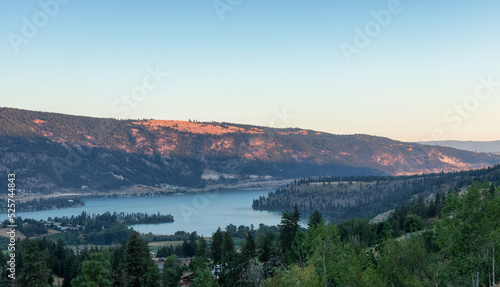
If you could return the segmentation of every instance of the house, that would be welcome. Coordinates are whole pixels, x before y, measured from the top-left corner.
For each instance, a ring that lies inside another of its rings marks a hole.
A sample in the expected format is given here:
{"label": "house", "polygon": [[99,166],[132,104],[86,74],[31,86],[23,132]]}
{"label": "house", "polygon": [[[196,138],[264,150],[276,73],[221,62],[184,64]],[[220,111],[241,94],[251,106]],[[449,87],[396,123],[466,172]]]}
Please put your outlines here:
{"label": "house", "polygon": [[194,272],[188,271],[184,272],[183,271],[180,282],[180,286],[184,286],[188,287],[191,286],[191,281],[194,276]]}

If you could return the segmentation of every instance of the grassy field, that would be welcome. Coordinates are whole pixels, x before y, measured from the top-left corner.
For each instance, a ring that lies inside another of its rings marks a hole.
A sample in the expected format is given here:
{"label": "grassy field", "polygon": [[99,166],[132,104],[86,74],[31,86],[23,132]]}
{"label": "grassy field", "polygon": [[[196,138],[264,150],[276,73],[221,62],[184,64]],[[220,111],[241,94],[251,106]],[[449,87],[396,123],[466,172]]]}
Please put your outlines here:
{"label": "grassy field", "polygon": [[151,252],[155,252],[155,254],[158,250],[159,249],[164,246],[177,246],[182,245],[183,241],[156,241],[152,242],[149,242],[148,245]]}

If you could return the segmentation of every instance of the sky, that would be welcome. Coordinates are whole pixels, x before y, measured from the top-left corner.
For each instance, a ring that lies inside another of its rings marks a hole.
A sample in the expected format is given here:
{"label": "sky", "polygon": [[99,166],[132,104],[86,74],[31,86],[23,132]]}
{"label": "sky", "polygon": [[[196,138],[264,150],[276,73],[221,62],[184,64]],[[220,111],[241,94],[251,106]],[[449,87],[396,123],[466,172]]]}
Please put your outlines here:
{"label": "sky", "polygon": [[396,1],[336,1],[192,0],[108,1],[46,0],[34,1],[0,0],[0,106],[87,116],[114,118],[220,121],[278,127],[296,127],[338,134],[370,134],[405,141],[434,140],[500,140],[500,72],[499,1]]}

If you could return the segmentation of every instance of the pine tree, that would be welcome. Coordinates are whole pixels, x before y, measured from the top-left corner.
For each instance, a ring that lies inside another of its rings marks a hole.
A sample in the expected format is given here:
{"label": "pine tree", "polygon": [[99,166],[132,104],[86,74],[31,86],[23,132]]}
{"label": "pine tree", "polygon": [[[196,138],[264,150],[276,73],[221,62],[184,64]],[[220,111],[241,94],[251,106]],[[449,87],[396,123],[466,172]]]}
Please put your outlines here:
{"label": "pine tree", "polygon": [[281,245],[281,249],[284,254],[289,250],[293,241],[295,237],[296,232],[299,230],[299,226],[300,214],[297,209],[297,206],[294,207],[294,212],[291,213],[286,210],[283,213],[282,217],[281,222],[278,226],[280,232],[279,237]]}
{"label": "pine tree", "polygon": [[113,287],[125,287],[126,285],[125,260],[125,247],[126,245],[124,241],[120,246],[115,248],[112,252],[111,257],[111,263],[113,283],[112,282]]}
{"label": "pine tree", "polygon": [[[222,253],[222,247],[223,235],[220,226],[215,233],[212,236],[211,253],[212,259],[215,265],[221,265]],[[220,272],[220,268],[215,267],[215,271],[216,277]]]}
{"label": "pine tree", "polygon": [[308,222],[308,228],[313,228],[317,225],[323,222],[322,214],[317,210],[315,210],[311,215]]}
{"label": "pine tree", "polygon": [[22,287],[49,287],[51,286],[50,282],[52,278],[52,274],[49,268],[46,260],[35,241],[29,241],[23,256],[23,262],[24,264],[21,273],[19,277],[18,285]]}
{"label": "pine tree", "polygon": [[270,258],[271,254],[271,241],[269,237],[270,236],[266,234],[264,237],[264,239],[262,241],[262,245],[260,246],[259,255],[259,261],[263,262],[267,262]]}
{"label": "pine tree", "polygon": [[67,287],[71,286],[71,280],[75,278],[79,272],[78,268],[79,262],[76,256],[73,251],[74,250],[68,249],[66,249],[66,253],[64,263],[63,261],[64,271],[64,279],[62,287]]}
{"label": "pine tree", "polygon": [[494,185],[492,184],[494,183],[491,183],[489,188],[489,192],[491,196],[493,196],[495,192],[496,189]]}
{"label": "pine tree", "polygon": [[147,272],[140,279],[142,287],[156,287],[160,286],[160,285],[161,276],[159,268],[155,265],[150,265],[148,268]]}
{"label": "pine tree", "polygon": [[131,235],[127,244],[126,249],[126,267],[128,278],[129,286],[134,287],[140,287],[141,285],[140,279],[147,271],[152,262],[147,243],[141,239],[139,233],[135,230]]}
{"label": "pine tree", "polygon": [[165,262],[163,266],[162,279],[162,286],[167,287],[177,287],[179,286],[179,282],[182,272],[177,264],[176,264],[178,259],[176,255],[171,255],[165,259]]}
{"label": "pine tree", "polygon": [[64,244],[63,239],[59,238],[56,244],[55,250],[54,253],[54,273],[59,276],[64,276],[64,273],[63,275],[65,257],[66,253],[64,248]]}
{"label": "pine tree", "polygon": [[221,253],[222,251],[222,257],[221,261],[222,269],[220,279],[223,285],[232,286],[238,280],[240,272],[239,267],[239,259],[237,251],[236,253],[234,242],[231,233],[227,231],[223,233],[223,239]]}
{"label": "pine tree", "polygon": [[256,256],[256,247],[254,239],[250,232],[247,233],[246,242],[243,248],[242,253],[245,262],[247,262],[249,260],[254,259]]}
{"label": "pine tree", "polygon": [[207,247],[208,249],[207,241],[202,237],[204,236],[200,236],[198,240],[197,248],[195,256],[197,257],[201,257],[206,258],[207,256]]}

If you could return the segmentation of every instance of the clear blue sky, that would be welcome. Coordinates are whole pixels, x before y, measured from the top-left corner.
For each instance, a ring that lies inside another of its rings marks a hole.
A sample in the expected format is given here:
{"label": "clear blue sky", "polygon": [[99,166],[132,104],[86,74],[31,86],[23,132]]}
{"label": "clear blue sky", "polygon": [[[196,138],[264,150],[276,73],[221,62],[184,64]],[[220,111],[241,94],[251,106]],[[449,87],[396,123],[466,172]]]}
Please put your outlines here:
{"label": "clear blue sky", "polygon": [[[499,1],[368,1],[275,1],[253,0],[188,1],[184,0],[154,1],[68,1],[64,4],[48,0],[34,1],[0,0],[0,106],[102,117],[167,119],[235,122],[279,127],[292,126],[342,134],[364,133],[408,141],[432,139],[487,140],[500,139],[500,82],[500,36]],[[149,89],[144,96],[138,92],[144,90],[143,79],[158,68],[169,75],[160,84],[146,78]],[[357,29],[369,31],[368,42],[356,45],[355,37],[361,37]],[[343,49],[347,45],[358,50],[347,61]],[[388,11],[389,5],[393,12],[381,12],[385,16],[378,24],[372,12]],[[136,92],[136,98],[128,102],[121,97]],[[40,3],[53,3],[44,10]]]}

